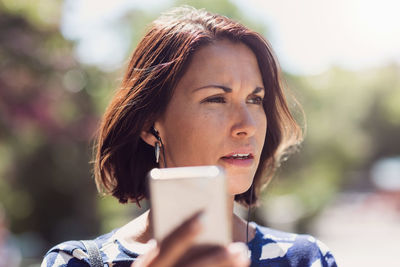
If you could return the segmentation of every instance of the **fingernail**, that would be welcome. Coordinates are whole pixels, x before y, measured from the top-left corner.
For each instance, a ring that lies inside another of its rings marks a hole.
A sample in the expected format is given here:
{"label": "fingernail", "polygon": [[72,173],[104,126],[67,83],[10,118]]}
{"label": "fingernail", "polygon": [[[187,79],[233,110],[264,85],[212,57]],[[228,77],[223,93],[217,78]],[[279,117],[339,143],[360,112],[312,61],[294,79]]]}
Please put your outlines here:
{"label": "fingernail", "polygon": [[201,212],[197,218],[197,219],[202,226],[206,225],[205,224],[205,216],[204,212]]}
{"label": "fingernail", "polygon": [[147,244],[148,244],[150,249],[155,248],[157,245],[157,241],[154,239],[152,239],[148,241]]}
{"label": "fingernail", "polygon": [[192,220],[191,227],[194,231],[196,231],[202,228],[203,227],[203,223],[201,218],[199,217],[197,217],[193,222]]}
{"label": "fingernail", "polygon": [[235,242],[237,243],[234,243],[229,246],[229,250],[232,252],[230,253],[239,254],[247,259],[249,254],[249,250],[246,244],[239,242]]}
{"label": "fingernail", "polygon": [[230,251],[236,256],[237,262],[241,264],[241,266],[244,265],[248,266],[249,264],[250,266],[250,251],[247,246],[243,243],[238,243],[240,242],[236,243],[235,243],[230,246],[229,247]]}
{"label": "fingernail", "polygon": [[200,210],[198,211],[194,214],[195,219],[196,218],[198,218],[204,215],[204,210]]}
{"label": "fingernail", "polygon": [[198,223],[203,224],[204,220],[204,211],[200,211],[196,213],[192,216],[191,220],[195,222],[200,222]]}

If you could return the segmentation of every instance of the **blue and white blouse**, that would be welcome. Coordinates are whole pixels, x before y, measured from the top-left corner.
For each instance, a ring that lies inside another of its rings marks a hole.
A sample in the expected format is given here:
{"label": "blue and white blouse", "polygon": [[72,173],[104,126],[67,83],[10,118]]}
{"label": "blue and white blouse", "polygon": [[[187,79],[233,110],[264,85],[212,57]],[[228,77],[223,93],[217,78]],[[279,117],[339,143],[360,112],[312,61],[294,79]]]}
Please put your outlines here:
{"label": "blue and white blouse", "polygon": [[[251,252],[251,267],[261,266],[270,267],[337,267],[334,257],[326,246],[320,241],[309,235],[302,235],[283,232],[260,226],[252,222],[255,227],[256,231],[255,237],[248,243],[248,247]],[[135,252],[128,248],[125,244],[116,237],[115,230],[99,237],[94,240],[98,246],[105,266],[123,267],[130,266],[135,259],[142,253],[140,245]],[[68,241],[55,246],[48,251],[42,263],[41,267],[77,267],[90,266],[88,257],[84,245],[79,241]]]}

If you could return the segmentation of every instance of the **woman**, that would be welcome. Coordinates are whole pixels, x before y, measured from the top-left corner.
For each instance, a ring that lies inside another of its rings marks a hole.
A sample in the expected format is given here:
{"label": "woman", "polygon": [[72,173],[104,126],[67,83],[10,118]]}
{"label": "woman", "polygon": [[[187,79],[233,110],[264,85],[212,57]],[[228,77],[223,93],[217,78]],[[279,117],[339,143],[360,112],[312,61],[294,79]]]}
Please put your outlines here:
{"label": "woman", "polygon": [[[115,266],[234,266],[249,266],[250,262],[246,249],[251,250],[251,266],[336,266],[334,258],[322,243],[309,236],[284,233],[260,226],[254,223],[248,224],[233,213],[233,202],[236,201],[248,207],[256,205],[261,188],[269,181],[282,155],[301,141],[301,131],[289,111],[282,90],[278,64],[268,44],[260,35],[225,17],[186,7],[172,10],[155,21],[137,47],[132,57],[120,89],[114,97],[103,118],[96,148],[95,176],[98,187],[118,198],[123,203],[130,201],[140,205],[140,201],[149,197],[145,178],[151,168],[202,165],[219,165],[225,168],[228,184],[234,243],[224,247],[219,247],[189,258],[184,257],[202,228],[197,214],[186,221],[166,238],[157,244],[153,239],[151,224],[151,212],[146,212],[126,225],[95,240],[103,262]],[[56,246],[47,253],[41,266],[87,266],[89,259],[86,247],[79,241],[69,241]]]}

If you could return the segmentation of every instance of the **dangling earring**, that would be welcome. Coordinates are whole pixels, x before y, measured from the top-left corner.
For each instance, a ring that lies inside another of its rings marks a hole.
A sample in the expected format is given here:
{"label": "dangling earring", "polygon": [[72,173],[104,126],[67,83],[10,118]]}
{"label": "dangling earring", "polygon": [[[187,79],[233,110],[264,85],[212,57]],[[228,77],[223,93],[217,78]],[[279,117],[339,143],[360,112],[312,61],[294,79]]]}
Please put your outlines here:
{"label": "dangling earring", "polygon": [[155,128],[153,125],[150,129],[150,131],[153,135],[154,136],[155,136],[158,141],[155,142],[155,155],[156,163],[159,163],[160,148],[161,144],[160,146],[161,139],[159,135],[159,133]]}
{"label": "dangling earring", "polygon": [[155,136],[157,140],[155,143],[155,153],[156,163],[159,163],[159,159],[160,151],[162,148],[163,158],[164,168],[168,167],[167,166],[165,159],[165,148],[161,138],[158,131],[153,126],[150,128],[150,132]]}
{"label": "dangling earring", "polygon": [[159,163],[160,147],[160,142],[156,141],[158,142],[155,142],[155,155],[156,163]]}

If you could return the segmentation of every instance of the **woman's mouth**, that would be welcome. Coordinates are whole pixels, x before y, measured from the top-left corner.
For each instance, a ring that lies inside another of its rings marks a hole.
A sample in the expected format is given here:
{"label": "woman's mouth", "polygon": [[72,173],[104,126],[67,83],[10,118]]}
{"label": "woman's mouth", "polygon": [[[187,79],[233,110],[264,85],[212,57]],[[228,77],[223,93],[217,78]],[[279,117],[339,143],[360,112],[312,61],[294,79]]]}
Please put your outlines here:
{"label": "woman's mouth", "polygon": [[250,166],[252,165],[254,161],[254,157],[253,154],[249,153],[232,153],[232,154],[225,156],[224,155],[221,159],[225,162],[229,164],[244,167]]}

